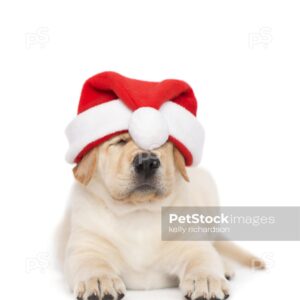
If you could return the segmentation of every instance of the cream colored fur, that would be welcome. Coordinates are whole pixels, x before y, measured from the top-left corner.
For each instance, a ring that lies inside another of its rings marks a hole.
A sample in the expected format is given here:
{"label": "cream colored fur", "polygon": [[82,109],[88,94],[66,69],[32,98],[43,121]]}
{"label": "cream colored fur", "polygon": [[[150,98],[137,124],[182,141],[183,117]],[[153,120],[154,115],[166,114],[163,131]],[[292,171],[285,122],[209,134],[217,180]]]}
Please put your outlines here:
{"label": "cream colored fur", "polygon": [[150,289],[180,286],[184,295],[192,299],[200,297],[224,299],[229,293],[228,282],[225,277],[231,275],[231,271],[226,269],[222,253],[246,265],[251,266],[253,260],[259,260],[230,242],[219,242],[215,244],[204,241],[191,242],[181,241],[166,242],[161,240],[161,206],[218,206],[218,197],[215,185],[210,175],[204,170],[200,168],[188,168],[189,183],[183,180],[178,171],[172,169],[174,174],[174,182],[171,192],[164,198],[153,201],[144,201],[140,203],[134,203],[115,200],[99,175],[95,174],[87,186],[76,182],[72,188],[70,205],[60,230],[60,256],[68,282],[76,297],[86,299],[91,295],[102,297],[109,294],[116,298],[125,293],[125,289]]}

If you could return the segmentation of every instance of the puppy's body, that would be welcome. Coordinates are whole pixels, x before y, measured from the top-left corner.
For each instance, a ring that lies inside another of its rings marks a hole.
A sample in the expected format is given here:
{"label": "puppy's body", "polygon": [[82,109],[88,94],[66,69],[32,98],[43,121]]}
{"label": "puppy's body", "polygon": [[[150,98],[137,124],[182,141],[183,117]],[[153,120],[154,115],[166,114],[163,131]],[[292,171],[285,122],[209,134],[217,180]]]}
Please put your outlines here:
{"label": "puppy's body", "polygon": [[[109,243],[119,251],[114,252],[109,248],[107,254],[116,265],[115,268],[119,270],[127,287],[133,289],[151,289],[178,285],[178,281],[173,279],[167,271],[171,266],[163,266],[162,252],[167,242],[161,242],[161,207],[170,205],[177,206],[217,205],[217,197],[213,182],[210,177],[203,169],[189,169],[189,174],[191,181],[189,185],[183,184],[179,179],[173,194],[162,202],[146,203],[134,206],[117,202],[113,203],[105,190],[96,192],[102,196],[97,196],[78,183],[75,183],[71,192],[71,204],[64,223],[64,231],[68,225],[69,230],[64,238],[69,241],[68,248],[72,248],[71,235],[75,239],[74,243],[85,243],[89,234],[96,244],[99,236],[99,245],[95,247],[101,249],[103,241]],[[69,281],[72,286],[76,279],[67,271]],[[96,182],[91,182],[91,189],[95,191],[99,188]],[[84,236],[75,238],[77,232],[82,232]],[[199,246],[206,243],[199,241]],[[176,247],[173,241],[170,246]],[[187,242],[181,242],[187,246]],[[67,264],[67,256],[64,264]]]}
{"label": "puppy's body", "polygon": [[[63,225],[63,229],[60,242],[66,276],[72,289],[77,297],[86,299],[92,295],[106,299],[104,295],[110,295],[115,299],[122,297],[125,291],[125,286],[130,289],[149,289],[171,287],[179,284],[185,295],[192,299],[201,297],[224,299],[229,293],[228,285],[224,276],[225,272],[223,261],[221,256],[216,249],[222,251],[223,247],[221,243],[214,245],[210,242],[200,241],[195,242],[177,241],[167,242],[161,240],[161,206],[218,206],[218,198],[214,183],[208,173],[201,169],[192,168],[188,169],[188,175],[184,171],[178,172],[173,160],[166,163],[173,148],[169,145],[158,154],[163,162],[160,172],[157,176],[164,179],[164,185],[159,185],[159,191],[163,190],[164,194],[156,192],[142,192],[138,189],[132,194],[128,194],[128,187],[124,185],[127,194],[121,200],[121,189],[126,177],[121,169],[128,167],[124,161],[123,153],[115,163],[119,164],[123,161],[122,166],[118,166],[116,175],[109,174],[112,165],[107,165],[110,151],[117,151],[105,146],[100,146],[98,168],[101,172],[94,171],[86,186],[76,182],[71,193],[71,203]],[[236,254],[240,257],[238,261],[249,265],[253,256],[235,248]],[[105,182],[110,175],[119,185],[112,188],[119,191],[116,197],[111,190],[112,183]],[[126,145],[129,153],[136,153],[134,145]],[[84,182],[87,173],[85,169],[79,176]],[[190,178],[190,182],[186,183],[179,174]],[[230,245],[225,249],[230,256]]]}

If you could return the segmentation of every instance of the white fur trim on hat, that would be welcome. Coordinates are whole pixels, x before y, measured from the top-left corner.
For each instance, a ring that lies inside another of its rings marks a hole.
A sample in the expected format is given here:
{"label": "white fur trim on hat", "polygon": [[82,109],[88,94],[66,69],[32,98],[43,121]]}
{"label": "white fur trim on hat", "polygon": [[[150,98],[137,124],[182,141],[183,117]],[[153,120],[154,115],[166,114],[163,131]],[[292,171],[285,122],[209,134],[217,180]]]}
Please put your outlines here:
{"label": "white fur trim on hat", "polygon": [[128,125],[132,114],[132,112],[121,100],[113,100],[93,107],[83,112],[76,116],[66,129],[66,135],[70,144],[69,149],[66,155],[66,159],[69,163],[73,163],[78,154],[90,143],[115,132],[128,129]]}
{"label": "white fur trim on hat", "polygon": [[174,137],[190,151],[193,157],[193,167],[199,164],[201,160],[202,152],[204,141],[204,130],[202,126],[195,116],[186,109],[179,105],[173,102],[168,101],[161,106],[160,110],[166,120],[168,124],[169,132],[170,136]]}
{"label": "white fur trim on hat", "polygon": [[93,107],[79,114],[68,126],[66,130],[66,134],[70,145],[66,157],[67,162],[73,163],[80,152],[89,144],[101,138],[116,132],[128,129],[131,136],[138,146],[144,149],[150,150],[159,147],[167,141],[169,135],[173,137],[186,147],[191,153],[193,157],[193,165],[197,165],[200,161],[201,157],[204,138],[204,132],[203,128],[194,115],[181,106],[171,101],[164,103],[159,110],[148,107],[142,107],[133,112],[120,100],[113,100]]}

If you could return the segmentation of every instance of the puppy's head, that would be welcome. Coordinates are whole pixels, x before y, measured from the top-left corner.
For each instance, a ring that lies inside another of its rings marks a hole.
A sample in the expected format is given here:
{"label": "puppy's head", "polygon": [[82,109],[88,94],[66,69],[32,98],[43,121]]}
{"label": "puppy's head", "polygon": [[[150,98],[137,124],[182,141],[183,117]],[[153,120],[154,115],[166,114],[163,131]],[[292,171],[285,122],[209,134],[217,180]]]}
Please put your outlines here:
{"label": "puppy's head", "polygon": [[84,185],[88,185],[91,180],[95,180],[101,182],[114,200],[130,203],[135,203],[158,200],[167,197],[172,191],[174,187],[178,172],[188,182],[188,177],[186,172],[184,159],[180,152],[174,147],[172,143],[168,142],[159,148],[152,151],[146,151],[141,149],[135,144],[127,133],[125,133],[112,138],[101,145],[88,152],[73,170],[75,178]]}

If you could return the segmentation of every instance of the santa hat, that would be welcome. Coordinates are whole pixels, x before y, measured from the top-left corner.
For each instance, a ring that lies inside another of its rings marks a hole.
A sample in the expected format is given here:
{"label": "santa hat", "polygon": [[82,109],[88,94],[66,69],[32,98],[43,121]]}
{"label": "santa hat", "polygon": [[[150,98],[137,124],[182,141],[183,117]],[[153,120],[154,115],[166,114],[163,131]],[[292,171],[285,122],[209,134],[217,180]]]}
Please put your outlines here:
{"label": "santa hat", "polygon": [[200,162],[204,138],[203,128],[196,118],[197,102],[191,87],[183,81],[177,80],[165,80],[161,82],[152,82],[130,79],[113,72],[103,72],[92,77],[85,82],[82,91],[76,118],[69,124],[66,130],[66,134],[70,144],[66,159],[71,163],[80,161],[84,154],[94,147],[102,143],[115,135],[128,131],[131,137],[140,148],[150,150],[160,147],[168,140],[174,144],[183,155],[187,166],[196,165]]}

